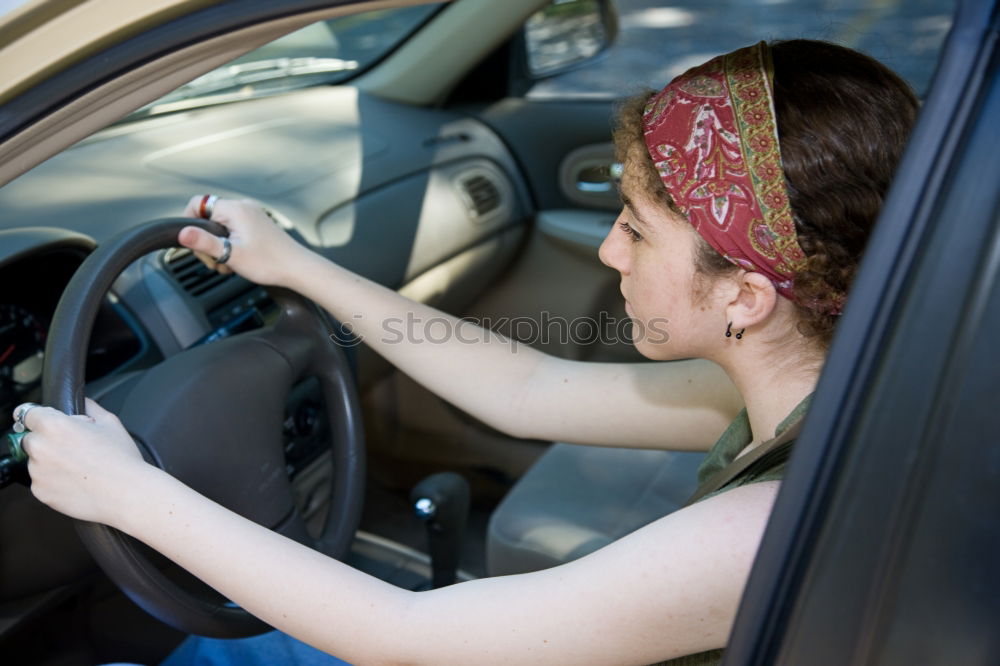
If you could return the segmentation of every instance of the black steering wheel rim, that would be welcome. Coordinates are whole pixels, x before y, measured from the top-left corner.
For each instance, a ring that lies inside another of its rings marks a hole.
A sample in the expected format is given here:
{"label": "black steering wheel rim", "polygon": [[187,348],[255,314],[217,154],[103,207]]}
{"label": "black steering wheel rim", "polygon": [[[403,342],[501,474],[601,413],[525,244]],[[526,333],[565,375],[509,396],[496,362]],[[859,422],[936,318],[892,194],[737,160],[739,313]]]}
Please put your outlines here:
{"label": "black steering wheel rim", "polygon": [[[224,228],[215,223],[187,218],[166,218],[128,229],[100,245],[82,264],[64,291],[53,317],[46,348],[43,376],[43,401],[71,415],[84,413],[84,385],[86,354],[93,325],[105,295],[119,274],[134,261],[151,252],[175,246],[178,233],[185,226],[196,225],[218,235],[225,235]],[[304,348],[303,339],[319,350],[321,361],[314,374],[320,379],[331,427],[334,474],[332,494],[323,533],[309,545],[337,559],[346,556],[360,519],[364,484],[364,441],[359,404],[349,365],[340,347],[328,333],[326,314],[303,298],[286,290],[269,290],[282,309],[280,339],[293,347]],[[97,523],[75,521],[82,542],[109,577],[131,599],[155,617],[183,631],[217,638],[233,638],[260,634],[270,627],[241,608],[211,599],[173,581],[150,561],[136,541],[119,531]],[[304,542],[304,521],[294,537]],[[318,359],[310,352],[308,363]]]}

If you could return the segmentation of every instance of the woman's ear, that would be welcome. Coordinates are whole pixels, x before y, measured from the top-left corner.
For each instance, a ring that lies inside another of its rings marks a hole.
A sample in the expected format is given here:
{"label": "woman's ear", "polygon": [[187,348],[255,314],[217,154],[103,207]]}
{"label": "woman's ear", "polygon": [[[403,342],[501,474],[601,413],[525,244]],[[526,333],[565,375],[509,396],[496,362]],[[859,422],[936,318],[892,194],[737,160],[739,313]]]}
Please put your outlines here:
{"label": "woman's ear", "polygon": [[726,308],[728,321],[732,323],[732,327],[737,330],[751,327],[766,320],[775,309],[777,302],[777,292],[772,282],[765,276],[757,272],[742,272],[738,280],[738,292]]}

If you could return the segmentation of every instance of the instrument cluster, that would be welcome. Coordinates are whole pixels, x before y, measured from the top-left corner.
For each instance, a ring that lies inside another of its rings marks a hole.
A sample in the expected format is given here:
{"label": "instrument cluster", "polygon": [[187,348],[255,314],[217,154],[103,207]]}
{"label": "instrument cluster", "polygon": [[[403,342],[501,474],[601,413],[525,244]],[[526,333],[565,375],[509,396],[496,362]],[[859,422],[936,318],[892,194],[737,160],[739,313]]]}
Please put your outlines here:
{"label": "instrument cluster", "polygon": [[[13,425],[11,412],[16,405],[25,401],[42,402],[41,385],[49,326],[63,289],[83,259],[80,253],[62,251],[22,257],[0,268],[0,433]],[[86,372],[88,381],[111,373],[141,356],[146,347],[141,330],[121,305],[106,299],[95,323],[88,349]]]}
{"label": "instrument cluster", "polygon": [[[39,393],[47,331],[40,318],[24,307],[9,303],[0,303],[0,404],[4,408],[13,407],[14,403],[33,398]],[[10,420],[10,414],[5,412],[2,417],[4,422]]]}

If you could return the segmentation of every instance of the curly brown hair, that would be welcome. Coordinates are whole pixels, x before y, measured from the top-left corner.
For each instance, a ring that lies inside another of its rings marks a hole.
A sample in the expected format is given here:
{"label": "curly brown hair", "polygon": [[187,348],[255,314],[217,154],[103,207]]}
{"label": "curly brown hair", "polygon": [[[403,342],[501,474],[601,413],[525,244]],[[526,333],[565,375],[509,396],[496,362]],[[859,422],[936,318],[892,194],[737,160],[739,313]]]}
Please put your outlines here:
{"label": "curly brown hair", "polygon": [[[920,106],[909,86],[888,68],[868,56],[834,44],[809,40],[793,40],[771,44],[774,73],[774,100],[782,163],[800,247],[807,256],[807,266],[797,273],[794,288],[801,334],[816,338],[825,347],[830,342],[838,317],[832,313],[848,291]],[[643,140],[642,111],[651,93],[647,92],[624,102],[619,108],[614,136],[617,156],[629,178],[655,202],[680,212],[660,180]],[[720,277],[738,270],[701,238],[695,261],[698,273],[707,277]]]}

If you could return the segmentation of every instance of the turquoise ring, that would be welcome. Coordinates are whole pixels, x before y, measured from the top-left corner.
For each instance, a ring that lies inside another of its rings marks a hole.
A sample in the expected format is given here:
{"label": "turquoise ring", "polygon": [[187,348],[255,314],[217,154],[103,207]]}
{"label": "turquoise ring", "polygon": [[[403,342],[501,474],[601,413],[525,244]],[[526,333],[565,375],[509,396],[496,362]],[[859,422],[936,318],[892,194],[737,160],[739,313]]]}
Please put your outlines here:
{"label": "turquoise ring", "polygon": [[7,433],[8,443],[7,442],[9,456],[16,462],[22,462],[26,461],[28,457],[21,444],[22,440],[27,433],[23,432],[16,433]]}

